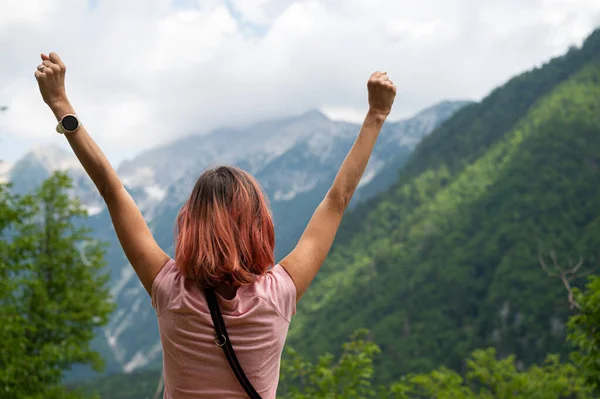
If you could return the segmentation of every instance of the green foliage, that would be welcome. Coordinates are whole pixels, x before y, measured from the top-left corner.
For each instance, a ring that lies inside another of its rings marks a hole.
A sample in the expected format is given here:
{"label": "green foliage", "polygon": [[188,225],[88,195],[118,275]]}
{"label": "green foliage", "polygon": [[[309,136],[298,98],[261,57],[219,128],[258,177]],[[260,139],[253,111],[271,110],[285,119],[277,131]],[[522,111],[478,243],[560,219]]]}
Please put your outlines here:
{"label": "green foliage", "polygon": [[391,389],[392,397],[399,399],[417,398],[462,399],[529,399],[592,398],[584,384],[575,366],[571,364],[561,364],[559,356],[550,354],[542,365],[535,365],[525,370],[518,370],[514,355],[498,360],[495,349],[490,348],[486,350],[475,350],[467,362],[467,374],[465,379],[455,371],[443,367],[428,373],[411,375],[404,377],[398,382],[392,385]]}
{"label": "green foliage", "polygon": [[576,49],[536,70],[518,76],[477,104],[465,107],[417,146],[392,189],[359,207],[345,218],[332,252],[298,307],[298,313],[291,325],[288,342],[304,357],[314,361],[321,353],[337,348],[355,329],[368,327],[384,354],[376,363],[377,383],[389,383],[408,373],[430,370],[441,365],[462,371],[464,359],[476,348],[493,346],[502,358],[514,353],[525,365],[542,362],[547,353],[569,354],[569,347],[565,345],[566,321],[570,313],[562,286],[546,276],[538,261],[539,245],[560,254],[559,263],[582,256],[586,266],[597,263],[600,244],[600,186],[592,184],[600,172],[600,64],[600,31],[596,31],[580,49]]}
{"label": "green foliage", "polygon": [[289,359],[283,362],[280,393],[279,397],[287,399],[327,398],[370,398],[403,399],[431,398],[446,399],[555,399],[568,398],[588,399],[594,398],[576,366],[571,363],[561,363],[559,355],[548,355],[543,364],[523,369],[513,354],[500,360],[494,348],[475,350],[467,360],[466,377],[444,366],[426,373],[406,375],[388,387],[375,388],[373,378],[373,360],[380,351],[376,344],[366,339],[368,333],[363,330],[358,332],[348,343],[344,344],[344,351],[339,360],[334,364],[332,354],[321,355],[318,361],[313,364],[302,359],[295,351],[288,349]]}
{"label": "green foliage", "polygon": [[85,213],[76,201],[69,198],[70,180],[65,174],[57,173],[44,182],[34,194],[21,196],[11,194],[7,185],[0,185],[0,338],[0,398],[68,398],[75,394],[68,394],[60,387],[63,371],[78,363],[90,364],[100,370],[102,362],[99,355],[90,348],[90,342],[93,338],[97,328],[105,324],[112,309],[109,291],[106,285],[108,277],[103,271],[103,246],[90,238],[88,230],[77,225]]}
{"label": "green foliage", "polygon": [[334,364],[334,356],[329,353],[321,355],[315,364],[303,360],[291,347],[286,349],[286,355],[282,361],[281,372],[281,390],[287,389],[287,393],[278,396],[288,399],[298,399],[357,398],[375,398],[374,391],[371,382],[373,378],[373,359],[380,351],[376,344],[369,340],[367,330],[359,330],[353,336],[351,340],[343,345],[343,352],[339,359]]}
{"label": "green foliage", "polygon": [[577,364],[583,375],[587,384],[591,386],[596,394],[600,394],[600,276],[593,276],[588,283],[584,293],[577,289],[574,290],[575,298],[580,307],[578,313],[570,318],[569,323],[569,340],[577,350],[572,355],[573,362]]}

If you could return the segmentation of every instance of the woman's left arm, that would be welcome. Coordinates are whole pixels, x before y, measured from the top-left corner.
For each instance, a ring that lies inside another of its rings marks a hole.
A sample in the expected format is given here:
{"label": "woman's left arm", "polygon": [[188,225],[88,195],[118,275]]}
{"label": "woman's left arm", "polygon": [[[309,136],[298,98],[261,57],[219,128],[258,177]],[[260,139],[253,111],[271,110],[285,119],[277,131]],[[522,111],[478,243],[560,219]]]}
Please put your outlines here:
{"label": "woman's left arm", "polygon": [[[154,279],[169,259],[168,255],[161,249],[155,241],[140,211],[103,153],[87,132],[84,126],[80,126],[76,131],[64,134],[75,154],[90,177],[107,205],[116,233],[127,258],[133,267],[146,290],[150,295]],[[71,114],[75,115],[75,111],[67,97],[64,83],[66,68],[59,56],[55,52],[48,55],[42,54],[42,61],[35,73],[42,96],[44,100],[59,121],[66,115]]]}

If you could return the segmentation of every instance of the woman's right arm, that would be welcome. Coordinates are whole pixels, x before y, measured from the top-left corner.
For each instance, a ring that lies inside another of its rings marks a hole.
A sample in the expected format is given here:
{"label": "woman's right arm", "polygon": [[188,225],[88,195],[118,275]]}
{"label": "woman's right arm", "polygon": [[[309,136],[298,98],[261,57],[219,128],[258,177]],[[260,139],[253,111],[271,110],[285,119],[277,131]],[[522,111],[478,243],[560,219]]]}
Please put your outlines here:
{"label": "woman's right arm", "polygon": [[331,247],[345,211],[362,177],[381,129],[391,109],[396,93],[396,88],[385,73],[375,72],[368,81],[369,110],[356,140],[341,166],[335,179],[330,189],[314,213],[299,241],[293,251],[280,262],[295,283],[297,293],[296,300],[300,299],[314,278],[324,261]]}
{"label": "woman's right arm", "polygon": [[[151,295],[152,284],[161,269],[170,258],[156,243],[140,211],[103,153],[88,133],[84,126],[80,126],[76,131],[64,134],[74,152],[106,203],[117,235],[125,254],[146,290]],[[35,73],[43,99],[55,115],[59,122],[67,114],[76,114],[67,97],[64,83],[66,67],[56,52],[48,55],[42,54],[42,61]]]}

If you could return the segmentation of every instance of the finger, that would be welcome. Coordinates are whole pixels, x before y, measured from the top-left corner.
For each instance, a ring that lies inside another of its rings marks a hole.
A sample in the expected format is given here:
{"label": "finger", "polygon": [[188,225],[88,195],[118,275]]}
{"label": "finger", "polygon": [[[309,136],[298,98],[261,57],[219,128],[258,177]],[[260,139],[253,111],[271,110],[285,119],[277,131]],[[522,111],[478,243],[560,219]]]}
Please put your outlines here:
{"label": "finger", "polygon": [[[41,72],[47,75],[54,73],[54,69],[51,67],[44,64],[40,64],[40,67],[37,69]],[[56,68],[56,66],[53,67]]]}
{"label": "finger", "polygon": [[44,76],[44,74],[38,70],[37,69],[34,73],[35,78],[38,80],[42,77]]}
{"label": "finger", "polygon": [[44,61],[45,60],[49,60],[49,58],[46,54],[42,53],[41,55],[41,59]]}
{"label": "finger", "polygon": [[381,72],[377,71],[375,72],[371,75],[371,77],[376,79],[380,77],[382,74]]}
{"label": "finger", "polygon": [[388,75],[386,74],[388,73],[384,73],[378,78],[383,81],[388,81],[389,79]]}
{"label": "finger", "polygon": [[44,60],[41,65],[45,66],[50,68],[51,67],[55,66],[56,64],[55,65],[52,61],[48,60]]}
{"label": "finger", "polygon": [[64,65],[64,64],[58,54],[54,52],[50,52],[52,53],[49,53],[49,60],[61,66]]}
{"label": "finger", "polygon": [[[56,64],[49,60],[44,60],[46,61],[43,61],[42,65],[53,70],[57,72],[59,72],[61,68],[58,64]],[[44,72],[44,70],[41,71]]]}
{"label": "finger", "polygon": [[37,68],[37,70],[43,73],[48,73],[52,72],[51,68],[43,64],[40,64]]}

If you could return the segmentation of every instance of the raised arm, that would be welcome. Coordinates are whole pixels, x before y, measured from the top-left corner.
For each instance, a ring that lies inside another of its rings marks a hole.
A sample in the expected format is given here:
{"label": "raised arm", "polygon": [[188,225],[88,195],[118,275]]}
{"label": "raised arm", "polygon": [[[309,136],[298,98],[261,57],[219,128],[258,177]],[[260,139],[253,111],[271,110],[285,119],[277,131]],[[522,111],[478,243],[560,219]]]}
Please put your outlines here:
{"label": "raised arm", "polygon": [[296,287],[298,301],[311,283],[325,259],[333,242],[343,215],[364,172],[378,136],[385,120],[389,114],[396,94],[396,88],[385,73],[375,72],[368,81],[369,110],[356,140],[341,166],[335,179],[327,194],[314,213],[303,234],[293,251],[280,262],[292,279]]}
{"label": "raised arm", "polygon": [[[118,238],[126,255],[146,290],[150,295],[153,281],[164,264],[168,261],[169,257],[156,243],[141,213],[103,153],[87,132],[84,126],[80,126],[76,131],[64,133],[74,152],[106,203]],[[70,114],[75,115],[75,111],[67,97],[64,83],[66,68],[59,56],[55,52],[48,55],[42,54],[42,63],[38,66],[35,75],[44,101],[50,108],[59,122],[66,115]]]}

